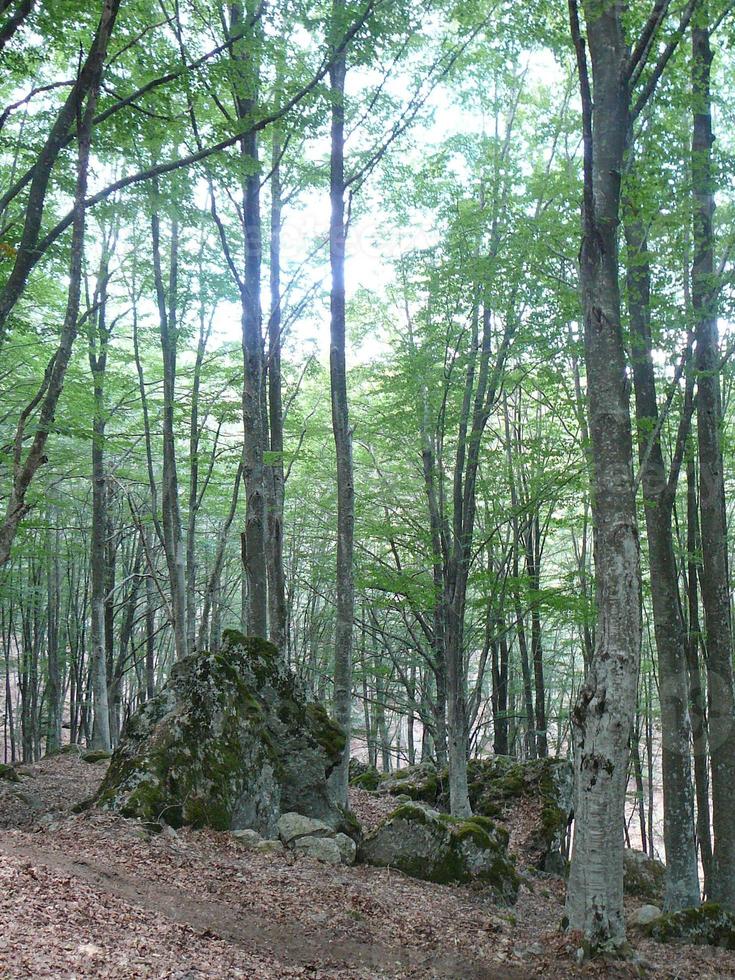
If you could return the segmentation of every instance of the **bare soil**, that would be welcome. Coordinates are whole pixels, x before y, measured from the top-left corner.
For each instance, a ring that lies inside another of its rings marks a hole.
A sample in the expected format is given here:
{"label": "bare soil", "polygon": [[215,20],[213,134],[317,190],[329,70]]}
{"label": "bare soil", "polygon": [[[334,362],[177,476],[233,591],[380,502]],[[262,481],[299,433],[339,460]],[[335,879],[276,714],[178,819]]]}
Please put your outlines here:
{"label": "bare soil", "polygon": [[[560,933],[558,926],[563,910],[563,883],[559,879],[527,875],[515,908],[495,906],[483,889],[434,885],[366,866],[332,868],[292,854],[263,854],[239,849],[228,834],[184,829],[150,836],[138,823],[94,810],[74,815],[70,807],[94,793],[106,764],[89,765],[73,754],[64,754],[27,768],[20,784],[0,781],[0,978],[247,978],[253,980],[299,977],[362,980],[381,977],[510,980],[518,978],[639,977],[641,967],[627,963],[575,963],[575,936]],[[735,978],[735,954],[723,950],[684,946],[664,946],[633,939],[654,978]],[[366,828],[374,825],[392,806],[391,802],[357,790],[351,803]]]}

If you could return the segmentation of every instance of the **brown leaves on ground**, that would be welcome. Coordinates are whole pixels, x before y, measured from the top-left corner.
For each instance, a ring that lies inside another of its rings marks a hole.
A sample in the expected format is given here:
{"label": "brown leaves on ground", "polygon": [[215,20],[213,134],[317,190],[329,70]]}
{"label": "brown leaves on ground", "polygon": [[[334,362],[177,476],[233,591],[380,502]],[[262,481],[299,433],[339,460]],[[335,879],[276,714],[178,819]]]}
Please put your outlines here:
{"label": "brown leaves on ground", "polygon": [[[631,977],[635,971],[628,964],[575,964],[573,941],[557,929],[563,910],[563,883],[554,878],[528,878],[514,909],[496,907],[482,890],[423,883],[387,870],[358,866],[352,868],[325,866],[291,854],[268,855],[238,849],[228,834],[187,830],[148,836],[137,823],[95,811],[71,816],[68,806],[90,795],[105,766],[87,764],[72,756],[61,756],[34,766],[21,784],[12,784],[30,803],[4,789],[0,795],[0,824],[8,828],[0,840],[0,977],[156,978],[248,977],[254,980],[299,977],[363,980],[374,977],[482,977],[499,980],[528,977]],[[735,955],[726,951],[640,942],[637,946],[643,957],[656,965],[658,977],[714,978],[735,977]],[[354,797],[354,807],[367,829],[376,824],[394,803],[358,790]]]}

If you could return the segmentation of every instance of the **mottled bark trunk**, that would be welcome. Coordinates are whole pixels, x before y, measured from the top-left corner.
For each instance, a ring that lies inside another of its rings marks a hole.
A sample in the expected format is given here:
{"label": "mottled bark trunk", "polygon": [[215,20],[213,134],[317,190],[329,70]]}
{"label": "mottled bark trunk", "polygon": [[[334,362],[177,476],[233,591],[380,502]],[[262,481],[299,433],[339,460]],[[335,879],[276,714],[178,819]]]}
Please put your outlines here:
{"label": "mottled bark trunk", "polygon": [[620,4],[601,5],[594,0],[586,0],[584,6],[592,73],[594,103],[586,84],[586,64],[573,5],[572,16],[582,83],[585,150],[583,224],[580,266],[589,424],[593,473],[593,518],[595,526],[595,565],[597,612],[596,642],[588,672],[571,715],[575,762],[575,832],[566,904],[570,928],[582,930],[590,950],[621,946],[626,938],[623,910],[623,826],[629,740],[635,706],[641,635],[641,596],[638,540],[632,470],[632,438],[623,336],[621,330],[617,232],[620,204],[620,185],[626,138],[629,128],[629,96],[626,77],[629,55],[623,32]]}

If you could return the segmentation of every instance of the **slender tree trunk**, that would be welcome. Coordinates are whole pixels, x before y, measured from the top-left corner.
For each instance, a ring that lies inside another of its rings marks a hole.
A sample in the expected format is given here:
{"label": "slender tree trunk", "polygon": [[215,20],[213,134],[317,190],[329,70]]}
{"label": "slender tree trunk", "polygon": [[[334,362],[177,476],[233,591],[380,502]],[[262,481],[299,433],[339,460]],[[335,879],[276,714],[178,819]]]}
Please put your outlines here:
{"label": "slender tree trunk", "polygon": [[712,847],[710,815],[709,761],[706,704],[706,696],[700,663],[700,650],[702,646],[702,638],[699,620],[698,577],[700,563],[698,558],[700,550],[697,490],[697,481],[694,456],[690,454],[687,460],[687,597],[688,619],[687,658],[689,677],[690,712],[693,738],[695,786],[697,809],[697,834],[704,881],[702,892],[709,898],[712,863]]}
{"label": "slender tree trunk", "polygon": [[283,550],[283,524],[285,485],[283,457],[284,445],[281,364],[281,336],[282,322],[280,277],[281,273],[280,241],[282,218],[282,200],[280,160],[283,148],[278,127],[273,131],[271,187],[270,282],[270,313],[268,325],[269,356],[267,369],[271,460],[269,468],[270,482],[270,496],[268,510],[268,537],[269,553],[268,570],[269,620],[271,641],[282,651],[286,648],[287,614]]}
{"label": "slender tree trunk", "polygon": [[59,554],[60,546],[60,536],[58,526],[58,514],[54,508],[51,512],[51,519],[56,526],[53,532],[49,532],[48,576],[47,651],[48,671],[46,749],[46,754],[58,751],[61,745],[63,702],[63,666],[60,652],[61,630],[61,580]]}
{"label": "slender tree trunk", "polygon": [[[344,104],[346,60],[343,52],[335,57],[329,71],[331,100],[330,215],[330,258],[331,280],[330,317],[330,369],[332,421],[337,467],[337,546],[336,567],[337,589],[335,636],[334,687],[333,701],[335,718],[343,728],[347,737],[343,760],[331,779],[337,801],[347,806],[348,769],[350,754],[352,663],[354,608],[353,552],[354,538],[354,493],[351,432],[347,397],[345,287],[345,241]],[[340,37],[345,13],[345,0],[332,0],[332,38]]]}
{"label": "slender tree trunk", "polygon": [[[244,276],[241,283],[242,341],[244,376],[242,401],[244,430],[243,455],[243,473],[246,495],[246,520],[243,541],[243,556],[247,585],[247,632],[264,638],[268,632],[266,475],[264,461],[267,413],[264,401],[264,377],[261,302],[261,267],[260,164],[256,131],[249,131],[240,142],[240,153],[243,164],[242,193],[242,210],[244,253]],[[232,44],[231,55],[235,73],[234,84],[235,104],[238,120],[248,120],[257,107],[259,78],[258,27],[254,25],[247,51],[242,40]],[[239,34],[243,28],[243,7],[238,1],[230,5],[230,34]],[[246,15],[255,22],[256,3],[248,0]]]}
{"label": "slender tree trunk", "polygon": [[161,498],[163,541],[168,569],[176,658],[181,659],[187,655],[186,557],[182,526],[179,497],[174,409],[176,402],[176,387],[178,328],[178,222],[175,217],[172,222],[168,290],[164,284],[160,240],[160,218],[155,210],[151,220],[154,274],[159,316],[159,325],[163,367],[163,456]]}
{"label": "slender tree trunk", "polygon": [[719,373],[719,351],[714,264],[714,177],[711,158],[712,126],[710,78],[712,58],[706,4],[700,10],[692,30],[692,80],[694,111],[692,146],[692,175],[694,199],[694,252],[692,272],[692,299],[696,320],[697,424],[699,447],[699,494],[702,555],[701,595],[704,612],[707,658],[712,797],[713,854],[709,898],[735,911],[735,736],[731,623],[724,480],[721,438],[722,414]]}
{"label": "slender tree trunk", "polygon": [[662,736],[662,777],[664,804],[664,841],[666,853],[666,882],[665,909],[673,911],[698,905],[700,892],[698,876],[694,822],[694,803],[690,756],[691,735],[688,705],[688,685],[685,629],[681,613],[672,524],[678,469],[668,477],[659,436],[655,435],[658,417],[650,322],[650,263],[644,225],[631,213],[626,221],[628,303],[632,338],[635,402],[651,580],[651,591],[656,645],[658,657]]}

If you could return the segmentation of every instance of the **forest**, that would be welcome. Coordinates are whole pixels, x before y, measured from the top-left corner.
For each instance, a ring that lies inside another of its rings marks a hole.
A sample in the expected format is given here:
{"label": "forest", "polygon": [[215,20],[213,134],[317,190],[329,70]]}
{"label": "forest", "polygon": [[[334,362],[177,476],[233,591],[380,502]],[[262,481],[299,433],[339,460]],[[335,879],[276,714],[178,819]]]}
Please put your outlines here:
{"label": "forest", "polygon": [[[0,701],[0,848],[2,977],[424,977],[735,976],[735,855],[735,709],[732,557],[735,312],[735,5],[728,0],[324,0],[0,0]],[[319,943],[318,907],[332,908],[331,938]],[[634,867],[657,884],[633,891]]]}

